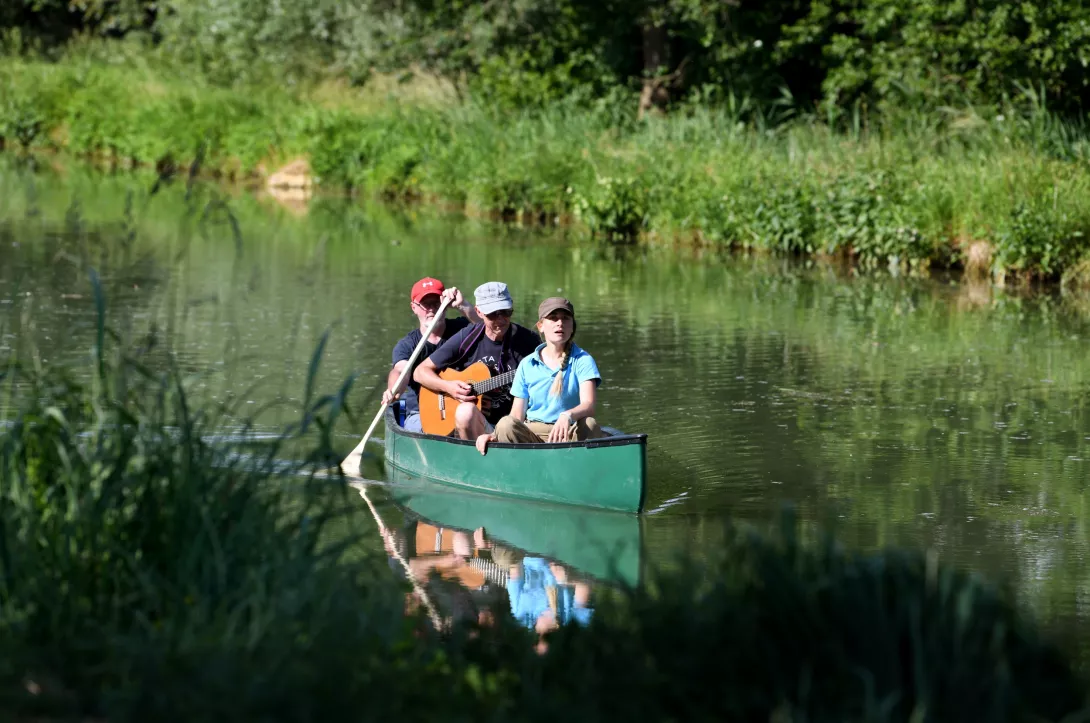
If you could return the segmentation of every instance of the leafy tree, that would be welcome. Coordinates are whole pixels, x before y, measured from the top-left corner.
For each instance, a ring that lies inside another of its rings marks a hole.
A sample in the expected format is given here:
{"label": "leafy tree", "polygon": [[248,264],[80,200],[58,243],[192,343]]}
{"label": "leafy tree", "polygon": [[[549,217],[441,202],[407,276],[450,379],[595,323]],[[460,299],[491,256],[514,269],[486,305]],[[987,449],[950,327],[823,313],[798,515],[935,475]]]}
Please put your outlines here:
{"label": "leafy tree", "polygon": [[334,74],[364,84],[374,71],[401,73],[420,72],[446,78],[460,91],[499,107],[549,104],[563,97],[594,98],[639,91],[641,112],[689,99],[712,104],[734,95],[768,103],[786,93],[798,107],[903,106],[933,109],[943,105],[1000,104],[1013,97],[1042,101],[1066,113],[1082,113],[1090,99],[1090,6],[1079,0],[791,0],[313,0],[9,0],[0,4],[0,30],[14,29],[47,43],[59,44],[82,32],[113,37],[146,30],[169,56],[197,66],[225,83],[253,80],[257,76],[281,78]]}
{"label": "leafy tree", "polygon": [[0,4],[0,29],[17,28],[31,36],[52,43],[61,43],[81,31],[117,37],[133,30],[150,28],[155,23],[157,3],[152,0],[8,0]]}
{"label": "leafy tree", "polygon": [[156,27],[161,34],[163,50],[183,62],[196,65],[215,79],[226,83],[269,78],[282,80],[303,75],[316,75],[332,70],[334,44],[338,35],[338,8],[342,3],[332,0],[315,0],[311,2],[270,2],[266,0],[172,0],[165,3]]}
{"label": "leafy tree", "polygon": [[822,93],[828,102],[845,106],[862,99],[880,103],[918,102],[929,106],[999,100],[1015,92],[1045,93],[1067,111],[1083,108],[1090,97],[1086,68],[1090,60],[1090,9],[1083,2],[1038,0],[1014,3],[1001,0],[816,0],[805,17],[786,28],[776,53],[779,61],[806,56],[819,63]]}

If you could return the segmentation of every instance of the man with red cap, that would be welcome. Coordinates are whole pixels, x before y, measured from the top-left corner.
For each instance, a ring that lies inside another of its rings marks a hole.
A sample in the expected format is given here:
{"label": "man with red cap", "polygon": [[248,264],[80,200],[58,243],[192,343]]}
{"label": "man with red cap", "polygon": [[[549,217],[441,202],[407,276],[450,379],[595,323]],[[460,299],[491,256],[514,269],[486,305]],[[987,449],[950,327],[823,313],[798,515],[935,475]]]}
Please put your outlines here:
{"label": "man with red cap", "polygon": [[418,320],[419,327],[410,332],[395,345],[392,356],[393,366],[388,375],[387,388],[383,395],[383,401],[390,405],[400,398],[405,404],[403,425],[406,430],[421,432],[417,392],[420,385],[413,381],[413,370],[407,375],[408,387],[402,392],[393,388],[443,301],[447,299],[462,313],[462,317],[440,320],[427,340],[422,351],[413,365],[414,369],[438,348],[440,344],[463,329],[480,320],[473,305],[466,303],[461,292],[455,287],[445,288],[442,282],[436,278],[425,277],[414,284],[411,291],[411,310]]}

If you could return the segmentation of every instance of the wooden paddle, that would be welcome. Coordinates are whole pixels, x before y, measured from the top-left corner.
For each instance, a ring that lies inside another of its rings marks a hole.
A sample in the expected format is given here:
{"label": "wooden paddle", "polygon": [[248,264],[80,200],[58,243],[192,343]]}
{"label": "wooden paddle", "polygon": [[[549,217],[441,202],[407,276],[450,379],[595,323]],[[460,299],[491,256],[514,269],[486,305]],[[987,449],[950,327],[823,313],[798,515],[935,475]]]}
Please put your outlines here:
{"label": "wooden paddle", "polygon": [[[395,545],[391,544],[391,552],[402,566],[413,589],[423,604],[427,612],[434,629],[438,631],[442,630],[442,622],[437,610],[413,573],[408,563]],[[356,488],[368,507],[376,522],[381,536],[385,537],[388,530],[374,505],[367,494],[367,487],[370,480],[366,480],[353,475],[350,479],[350,485]]]}
{"label": "wooden paddle", "polygon": [[[393,388],[389,391],[393,394],[397,394],[402,388],[408,375],[412,369],[415,361],[434,329],[440,321],[445,318],[445,313],[451,302],[449,298],[442,302],[431,323],[425,331]],[[359,475],[362,457],[365,446],[371,435],[387,409],[388,404],[384,401],[377,414],[359,443],[342,462],[340,467],[346,474]]]}

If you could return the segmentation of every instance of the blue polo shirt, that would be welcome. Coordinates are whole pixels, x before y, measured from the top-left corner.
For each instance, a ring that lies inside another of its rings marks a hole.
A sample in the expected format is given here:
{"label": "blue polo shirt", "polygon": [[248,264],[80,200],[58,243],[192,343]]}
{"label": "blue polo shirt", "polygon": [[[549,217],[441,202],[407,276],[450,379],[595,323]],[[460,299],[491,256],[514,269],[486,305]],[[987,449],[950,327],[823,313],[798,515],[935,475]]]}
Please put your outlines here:
{"label": "blue polo shirt", "polygon": [[581,625],[588,625],[594,613],[594,609],[576,603],[574,597],[574,586],[570,584],[561,585],[556,581],[546,559],[527,556],[521,562],[522,574],[521,578],[509,578],[506,585],[511,613],[515,619],[525,627],[532,630],[538,618],[550,608],[548,598],[547,587],[557,587],[557,603],[558,609],[554,611],[558,623],[563,625],[574,620]]}
{"label": "blue polo shirt", "polygon": [[555,377],[561,370],[549,368],[541,358],[541,352],[545,347],[544,342],[529,356],[522,360],[518,367],[511,388],[511,396],[527,400],[526,420],[552,424],[556,423],[560,413],[580,405],[579,387],[584,381],[594,380],[600,385],[601,377],[595,361],[591,355],[573,343],[567,368],[564,372],[564,380],[560,394],[554,397],[549,393]]}

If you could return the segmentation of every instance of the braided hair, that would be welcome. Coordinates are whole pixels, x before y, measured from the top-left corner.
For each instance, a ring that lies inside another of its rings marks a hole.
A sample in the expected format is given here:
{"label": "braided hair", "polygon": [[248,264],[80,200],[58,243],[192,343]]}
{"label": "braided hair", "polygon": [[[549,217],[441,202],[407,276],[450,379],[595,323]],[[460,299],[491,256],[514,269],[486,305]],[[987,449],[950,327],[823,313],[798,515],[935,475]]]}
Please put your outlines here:
{"label": "braided hair", "polygon": [[555,377],[549,392],[550,396],[559,396],[562,392],[564,380],[564,375],[569,363],[574,334],[574,330],[572,335],[565,344],[561,357],[559,370]]}
{"label": "braided hair", "polygon": [[[572,323],[572,331],[564,346],[560,359],[560,366],[549,392],[550,396],[560,396],[563,389],[565,373],[569,365],[573,342],[577,329],[577,325],[571,305],[566,299],[554,299],[545,300],[539,309],[551,313],[562,309],[570,316]],[[540,316],[537,326],[538,331],[544,341],[545,337],[541,324],[546,315],[539,312]],[[550,302],[561,301],[561,306],[549,307]]]}

